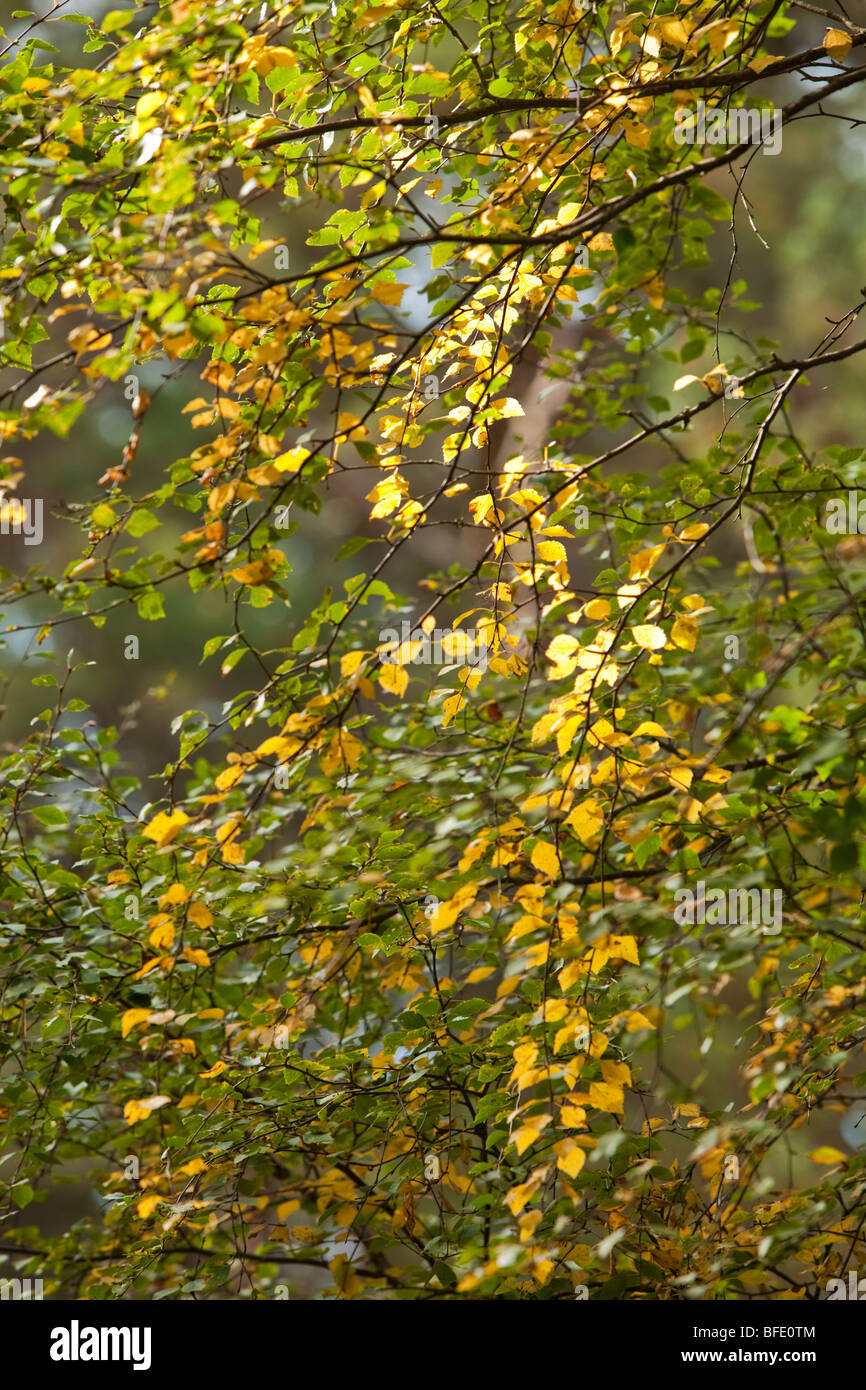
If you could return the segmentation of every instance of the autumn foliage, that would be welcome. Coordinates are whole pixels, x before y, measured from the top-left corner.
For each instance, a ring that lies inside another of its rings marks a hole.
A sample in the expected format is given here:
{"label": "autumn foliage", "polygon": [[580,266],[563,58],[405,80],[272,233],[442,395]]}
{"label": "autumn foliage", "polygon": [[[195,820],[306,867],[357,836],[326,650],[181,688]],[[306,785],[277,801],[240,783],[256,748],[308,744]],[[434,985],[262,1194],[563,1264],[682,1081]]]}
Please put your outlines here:
{"label": "autumn foliage", "polygon": [[[857,277],[842,315],[808,325],[808,353],[752,333],[736,241],[757,235],[750,199],[806,118],[834,129],[866,83],[866,29],[773,0],[664,0],[639,12],[576,0],[333,0],[333,4],[177,0],[76,22],[72,14],[8,43],[0,69],[2,232],[2,606],[11,662],[35,663],[26,734],[2,745],[2,1184],[4,1273],[38,1271],[67,1298],[248,1297],[631,1299],[813,1297],[863,1252],[864,1157],[839,1137],[839,1120],[864,1089],[863,790],[863,541],[826,530],[825,501],[855,490],[863,449],[828,445],[804,400],[859,351]],[[174,751],[168,766],[131,767],[126,716],[98,717],[87,642],[108,634],[133,698],[148,702],[127,637],[152,645],[190,593],[202,615],[183,639],[201,708],[166,710]],[[785,146],[774,161],[757,145],[677,142],[676,114],[697,104],[780,108]],[[126,411],[128,436],[108,465],[45,481],[40,449],[63,447],[109,402]],[[780,889],[784,922],[675,921],[676,892]],[[102,1200],[56,1235],[42,1231],[39,1203],[84,1172]],[[45,540],[27,549],[13,535],[20,498],[45,498]]]}

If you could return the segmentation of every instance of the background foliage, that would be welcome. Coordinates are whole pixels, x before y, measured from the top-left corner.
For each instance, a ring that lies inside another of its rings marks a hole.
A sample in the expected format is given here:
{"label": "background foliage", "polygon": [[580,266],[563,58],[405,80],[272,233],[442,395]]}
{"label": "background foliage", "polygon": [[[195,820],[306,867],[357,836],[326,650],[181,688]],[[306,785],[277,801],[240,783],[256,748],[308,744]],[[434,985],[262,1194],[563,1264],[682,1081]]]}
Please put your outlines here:
{"label": "background foliage", "polygon": [[[181,0],[85,17],[56,4],[43,25],[17,13],[2,52],[2,517],[9,530],[24,499],[45,499],[43,546],[2,536],[7,698],[2,766],[3,1274],[41,1273],[62,1297],[575,1298],[812,1298],[862,1258],[863,1160],[851,1118],[865,1087],[862,904],[863,540],[827,532],[825,502],[857,488],[864,414],[856,317],[864,302],[862,248],[842,213],[864,184],[857,103],[866,33],[836,5],[665,0],[644,10],[519,0],[255,5]],[[784,148],[677,144],[674,112],[697,103],[782,109]],[[782,890],[783,929],[676,922],[674,893],[698,886]],[[401,623],[454,632],[452,660],[431,666],[419,641],[384,645]],[[86,1173],[97,1195],[85,1210],[57,1193]],[[466,635],[489,646],[483,671],[464,661]]]}

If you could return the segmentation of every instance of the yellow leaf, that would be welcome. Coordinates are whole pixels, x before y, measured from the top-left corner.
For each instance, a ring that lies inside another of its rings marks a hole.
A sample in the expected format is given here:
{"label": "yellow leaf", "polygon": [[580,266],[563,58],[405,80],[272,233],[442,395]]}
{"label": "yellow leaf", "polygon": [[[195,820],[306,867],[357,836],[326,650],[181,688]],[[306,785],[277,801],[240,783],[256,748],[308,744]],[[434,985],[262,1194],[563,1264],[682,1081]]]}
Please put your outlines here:
{"label": "yellow leaf", "polygon": [[566,560],[567,556],[564,546],[560,542],[554,541],[545,541],[538,544],[537,549],[537,553],[540,559],[546,562],[551,562],[555,563]]}
{"label": "yellow leaf", "polygon": [[763,72],[766,68],[779,60],[778,55],[762,55],[762,56],[751,59],[747,65],[749,69],[758,73]]}
{"label": "yellow leaf", "polygon": [[539,1210],[535,1210],[519,1218],[519,1234],[521,1242],[525,1243],[531,1239],[538,1225],[543,1218],[543,1213]]}
{"label": "yellow leaf", "polygon": [[438,904],[431,913],[429,918],[431,934],[435,934],[452,926],[463,911],[474,901],[477,891],[477,886],[473,881],[462,886],[447,900]]}
{"label": "yellow leaf", "polygon": [[622,1113],[624,1109],[624,1095],[622,1086],[606,1082],[592,1082],[589,1088],[589,1102],[592,1107],[598,1110],[610,1113]]}
{"label": "yellow leaf", "polygon": [[269,577],[272,572],[269,566],[265,562],[257,561],[231,571],[232,577],[239,583],[254,585]]}
{"label": "yellow leaf", "polygon": [[695,650],[698,628],[697,623],[692,619],[678,617],[673,624],[671,631],[671,640],[678,647],[691,651]]}
{"label": "yellow leaf", "polygon": [[408,283],[392,282],[377,280],[372,287],[373,297],[381,304],[388,306],[399,306],[406,288],[408,288]]}
{"label": "yellow leaf", "polygon": [[138,99],[135,110],[136,118],[147,118],[166,102],[166,93],[161,90],[147,92]]}
{"label": "yellow leaf", "polygon": [[667,547],[664,543],[633,553],[629,558],[629,578],[632,580],[644,578],[648,576],[652,567]]}
{"label": "yellow leaf", "polygon": [[341,675],[345,677],[352,675],[364,661],[368,653],[363,651],[354,651],[342,655],[340,665]]}
{"label": "yellow leaf", "polygon": [[697,523],[686,527],[679,534],[678,539],[687,541],[698,540],[709,531],[709,525],[705,523]]}
{"label": "yellow leaf", "polygon": [[605,943],[609,956],[626,960],[636,965],[640,964],[636,939],[630,935],[610,935]]}
{"label": "yellow leaf", "polygon": [[196,900],[190,906],[187,913],[188,919],[204,930],[211,926],[214,920],[212,915],[203,902]]}
{"label": "yellow leaf", "polygon": [[561,871],[558,857],[554,846],[547,842],[539,841],[532,850],[531,861],[534,867],[550,878],[558,878]]}
{"label": "yellow leaf", "polygon": [[365,497],[374,503],[370,514],[371,519],[380,519],[391,515],[397,508],[408,491],[408,483],[399,473],[394,472],[374,487]]}
{"label": "yellow leaf", "polygon": [[158,903],[161,908],[185,902],[189,896],[188,890],[181,883],[175,883],[159,898]]}
{"label": "yellow leaf", "polygon": [[586,1155],[585,1151],[575,1140],[566,1138],[553,1145],[554,1151],[557,1156],[557,1167],[566,1173],[569,1177],[576,1178],[584,1166]]}
{"label": "yellow leaf", "polygon": [[298,59],[292,51],[284,47],[265,47],[257,57],[254,63],[255,70],[257,74],[264,77],[275,67],[297,67]]}
{"label": "yellow leaf", "polygon": [[280,472],[297,472],[310,455],[310,451],[300,446],[298,446],[272,460],[268,466]]}
{"label": "yellow leaf", "polygon": [[630,1069],[626,1063],[621,1063],[610,1060],[602,1060],[601,1067],[604,1080],[608,1082],[625,1085],[631,1085],[631,1074]]}
{"label": "yellow leaf", "polygon": [[580,212],[583,205],[582,203],[568,202],[560,207],[556,217],[556,221],[558,225],[565,226],[576,220]]}
{"label": "yellow leaf", "polygon": [[171,1097],[164,1095],[159,1095],[138,1100],[130,1100],[124,1106],[124,1118],[129,1126],[142,1119],[146,1119],[153,1111],[165,1105],[170,1103]]}
{"label": "yellow leaf", "polygon": [[148,959],[144,964],[133,976],[132,978],[137,980],[144,977],[155,969],[164,966],[164,962],[172,962],[172,957],[162,956],[159,956]]}
{"label": "yellow leaf", "polygon": [[548,660],[552,662],[554,666],[550,673],[550,679],[555,680],[564,678],[572,674],[577,664],[577,656],[579,649],[579,644],[576,638],[567,634],[559,634],[550,643],[545,654]]}
{"label": "yellow leaf", "polygon": [[180,1175],[187,1176],[194,1176],[206,1170],[208,1165],[201,1157],[195,1157],[180,1167],[177,1171]]}
{"label": "yellow leaf", "polygon": [[664,770],[672,786],[676,786],[685,792],[690,787],[693,779],[693,773],[691,768],[683,764],[678,764]]}
{"label": "yellow leaf", "polygon": [[145,837],[155,841],[158,847],[162,848],[173,840],[179,831],[191,819],[184,813],[178,809],[169,814],[161,812],[141,831]]}
{"label": "yellow leaf", "polygon": [[731,773],[726,769],[713,766],[709,766],[701,775],[701,780],[714,784],[724,784],[730,779]]}
{"label": "yellow leaf", "polygon": [[466,701],[463,695],[459,693],[446,699],[443,703],[443,714],[442,723],[443,727],[447,727],[465,705]]}
{"label": "yellow leaf", "polygon": [[133,1008],[125,1011],[122,1016],[121,1023],[121,1033],[123,1038],[126,1038],[132,1029],[140,1023],[147,1021],[151,1015],[151,1010],[143,1008]]}
{"label": "yellow leaf", "polygon": [[567,1001],[563,999],[546,999],[543,1012],[544,1021],[548,1023],[560,1021],[568,1013],[569,1005]]}
{"label": "yellow leaf", "polygon": [[556,737],[557,747],[560,756],[565,756],[577,733],[584,723],[583,717],[576,715],[565,721],[557,731]]}
{"label": "yellow leaf", "polygon": [[637,626],[631,629],[636,642],[643,649],[656,651],[664,647],[666,640],[665,632],[657,625],[649,624]]}
{"label": "yellow leaf", "polygon": [[[301,1204],[299,1200],[295,1199],[290,1199],[277,1205],[276,1210],[277,1217],[280,1222],[284,1221],[286,1217],[299,1209]],[[294,1231],[301,1228],[293,1228]]]}
{"label": "yellow leaf", "polygon": [[560,1116],[562,1124],[568,1128],[573,1128],[577,1129],[586,1127],[586,1112],[583,1106],[566,1104],[561,1107]]}
{"label": "yellow leaf", "polygon": [[201,1079],[211,1079],[219,1075],[227,1069],[226,1063],[222,1061],[218,1061],[208,1070],[199,1074]]}
{"label": "yellow leaf", "polygon": [[835,1148],[830,1146],[821,1146],[810,1152],[808,1156],[813,1162],[825,1165],[830,1165],[842,1162],[846,1162],[846,1155]]}
{"label": "yellow leaf", "polygon": [[110,333],[100,333],[90,325],[81,325],[67,334],[67,340],[77,355],[86,352],[100,351],[110,346],[113,338]]}
{"label": "yellow leaf", "polygon": [[626,42],[634,40],[634,36],[627,22],[622,22],[615,25],[611,31],[609,38],[610,49],[613,57],[616,57],[620,50]]}
{"label": "yellow leaf", "polygon": [[517,1185],[510,1190],[505,1199],[506,1203],[514,1216],[518,1216],[539,1186],[539,1180],[530,1178],[527,1182]]}
{"label": "yellow leaf", "polygon": [[[225,769],[216,776],[215,783],[216,788],[220,791],[228,790],[241,781],[244,775],[244,767],[239,763]],[[239,579],[239,573],[234,571],[234,577]]]}
{"label": "yellow leaf", "polygon": [[716,58],[734,41],[740,31],[740,23],[735,20],[719,20],[707,26],[705,31],[711,51]]}
{"label": "yellow leaf", "polygon": [[383,663],[378,674],[378,680],[383,689],[398,696],[403,696],[408,685],[408,674],[403,666],[392,663]]}
{"label": "yellow leaf", "polygon": [[492,403],[492,407],[496,412],[499,419],[515,418],[524,416],[525,412],[519,402],[515,398],[507,397],[498,400]]}
{"label": "yellow leaf", "polygon": [[282,736],[272,736],[259,745],[255,751],[257,756],[262,757],[273,755],[283,758],[297,751],[301,745],[294,739]]}
{"label": "yellow leaf", "polygon": [[182,952],[184,958],[195,965],[204,968],[210,965],[210,958],[204,950],[185,947]]}
{"label": "yellow leaf", "polygon": [[522,1155],[541,1135],[542,1131],[550,1122],[553,1117],[549,1114],[534,1117],[513,1133],[512,1140],[517,1149],[518,1155]]}
{"label": "yellow leaf", "polygon": [[643,287],[652,306],[657,309],[662,309],[664,304],[665,288],[664,282],[658,274],[654,274],[645,282]]}
{"label": "yellow leaf", "polygon": [[643,149],[648,147],[651,135],[650,127],[640,123],[629,121],[623,121],[623,128],[627,144]]}
{"label": "yellow leaf", "polygon": [[234,482],[226,484],[221,484],[212,489],[208,497],[208,508],[211,512],[216,513],[232,499],[237,491],[237,483]]}
{"label": "yellow leaf", "polygon": [[164,1199],[160,1196],[156,1194],[151,1194],[140,1199],[136,1206],[136,1214],[141,1219],[147,1219]]}
{"label": "yellow leaf", "polygon": [[466,984],[470,984],[477,983],[487,978],[494,973],[496,967],[490,966],[479,966],[470,972],[466,978]]}
{"label": "yellow leaf", "polygon": [[161,913],[150,919],[147,925],[151,930],[148,937],[149,943],[157,950],[169,950],[175,942],[175,927],[172,918],[167,914]]}
{"label": "yellow leaf", "polygon": [[580,840],[585,843],[596,836],[601,831],[604,818],[596,803],[591,801],[584,801],[574,808],[566,819],[565,824],[572,828]]}
{"label": "yellow leaf", "polygon": [[325,753],[320,754],[320,763],[326,774],[330,775],[338,771],[344,771],[353,769],[359,759],[363,746],[357,738],[347,730],[341,730],[334,734]]}
{"label": "yellow leaf", "polygon": [[496,508],[493,496],[489,492],[477,495],[469,501],[469,509],[477,525],[483,524],[489,512],[496,518],[501,520],[501,515]]}
{"label": "yellow leaf", "polygon": [[828,53],[835,61],[841,61],[848,53],[852,46],[852,37],[844,31],[831,28],[826,31],[823,46]]}
{"label": "yellow leaf", "polygon": [[673,18],[655,19],[652,27],[661,37],[664,42],[679,49],[683,49],[687,47],[689,40],[689,32],[681,20]]}
{"label": "yellow leaf", "polygon": [[640,1011],[630,1010],[624,1014],[626,1021],[626,1028],[627,1032],[634,1032],[639,1031],[644,1028],[652,1029],[656,1026],[655,1022]]}

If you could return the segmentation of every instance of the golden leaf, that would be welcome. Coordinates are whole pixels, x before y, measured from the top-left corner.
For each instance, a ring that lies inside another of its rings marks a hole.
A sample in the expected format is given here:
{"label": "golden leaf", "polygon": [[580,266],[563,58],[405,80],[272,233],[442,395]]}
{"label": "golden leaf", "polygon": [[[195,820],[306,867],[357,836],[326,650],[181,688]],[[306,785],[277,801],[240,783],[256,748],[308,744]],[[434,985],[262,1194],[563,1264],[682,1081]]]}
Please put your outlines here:
{"label": "golden leaf", "polygon": [[378,674],[378,680],[383,689],[398,696],[403,696],[408,685],[408,674],[403,666],[392,663],[383,663]]}
{"label": "golden leaf", "polygon": [[826,32],[823,42],[823,46],[830,56],[836,61],[841,61],[848,53],[852,46],[852,36],[844,31],[838,29],[830,28]]}
{"label": "golden leaf", "polygon": [[624,959],[636,965],[640,964],[636,939],[630,935],[610,935],[605,942],[606,948],[610,957]]}
{"label": "golden leaf", "polygon": [[210,965],[210,958],[204,950],[187,947],[184,947],[182,953],[183,957],[190,962],[199,967],[204,968]]}
{"label": "golden leaf", "polygon": [[846,1162],[846,1155],[841,1152],[837,1149],[831,1146],[820,1146],[809,1153],[808,1156],[812,1161],[824,1165],[830,1165],[842,1162]]}
{"label": "golden leaf", "polygon": [[158,956],[149,959],[144,964],[131,978],[136,979],[144,978],[144,977],[158,967],[165,968],[167,961],[169,970],[173,964],[173,958],[169,956]]}
{"label": "golden leaf", "polygon": [[142,831],[144,837],[153,840],[160,849],[173,841],[179,831],[190,819],[182,810],[175,810],[169,814],[161,811]]}
{"label": "golden leaf", "polygon": [[141,1219],[147,1219],[164,1199],[159,1194],[149,1194],[139,1200],[136,1206],[136,1214]]}
{"label": "golden leaf", "polygon": [[218,1061],[208,1070],[198,1075],[202,1079],[211,1079],[219,1075],[227,1069],[227,1064],[222,1061]]}
{"label": "golden leaf", "polygon": [[622,1113],[624,1109],[624,1093],[621,1085],[605,1082],[592,1082],[589,1088],[589,1102],[592,1107],[598,1110],[610,1113]]}
{"label": "golden leaf", "polygon": [[182,903],[186,901],[189,896],[189,892],[181,883],[176,882],[159,898],[158,903],[161,908]]}
{"label": "golden leaf", "polygon": [[150,919],[147,925],[152,928],[148,937],[149,943],[157,950],[169,950],[174,943],[175,937],[175,927],[172,918],[167,914],[161,913]]}
{"label": "golden leaf", "polygon": [[408,283],[392,282],[377,280],[372,284],[372,295],[381,304],[388,306],[400,306],[406,288],[408,288]]}
{"label": "golden leaf", "polygon": [[121,1023],[121,1033],[123,1038],[127,1037],[131,1030],[141,1023],[150,1019],[152,1010],[143,1008],[133,1008],[125,1011],[122,1016]]}
{"label": "golden leaf", "polygon": [[561,871],[558,857],[555,847],[550,843],[540,840],[534,847],[531,854],[531,862],[535,868],[550,878],[558,878]]}
{"label": "golden leaf", "polygon": [[671,641],[678,647],[691,651],[695,650],[698,628],[697,623],[692,619],[678,617],[673,624],[671,631]]}
{"label": "golden leaf", "polygon": [[585,843],[592,839],[600,833],[604,822],[604,818],[596,803],[592,801],[585,801],[574,807],[564,823],[573,829],[580,840]]}
{"label": "golden leaf", "polygon": [[665,632],[657,625],[649,624],[634,626],[631,631],[637,643],[642,649],[655,651],[664,647],[666,640]]}
{"label": "golden leaf", "polygon": [[171,1097],[164,1095],[159,1095],[139,1100],[130,1100],[124,1106],[124,1117],[128,1125],[133,1125],[139,1120],[148,1118],[153,1111],[171,1102]]}
{"label": "golden leaf", "polygon": [[567,559],[567,555],[564,547],[560,542],[554,541],[546,541],[538,544],[537,549],[537,553],[540,559],[546,562],[558,563]]}
{"label": "golden leaf", "polygon": [[190,906],[187,913],[188,919],[204,930],[212,925],[214,919],[211,913],[204,903],[199,900],[195,900]]}
{"label": "golden leaf", "polygon": [[571,1177],[576,1179],[585,1164],[586,1154],[584,1149],[574,1139],[566,1138],[554,1144],[553,1148],[557,1158],[557,1167]]}

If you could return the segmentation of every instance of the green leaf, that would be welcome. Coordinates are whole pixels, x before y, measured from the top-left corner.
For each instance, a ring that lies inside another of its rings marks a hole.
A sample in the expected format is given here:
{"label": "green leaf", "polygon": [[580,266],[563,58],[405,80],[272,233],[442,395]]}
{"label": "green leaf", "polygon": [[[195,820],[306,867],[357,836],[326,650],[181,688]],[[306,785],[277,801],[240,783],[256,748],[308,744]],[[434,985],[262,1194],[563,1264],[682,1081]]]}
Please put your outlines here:
{"label": "green leaf", "polygon": [[53,805],[48,805],[34,808],[31,813],[40,823],[48,827],[65,825],[68,824],[68,818],[65,812]]}
{"label": "green leaf", "polygon": [[140,537],[159,526],[159,521],[147,508],[138,508],[133,513],[126,525],[127,532],[134,537]]}
{"label": "green leaf", "polygon": [[103,17],[100,28],[106,33],[116,32],[131,23],[137,17],[137,10],[111,10]]}
{"label": "green leaf", "polygon": [[143,619],[149,621],[154,621],[165,617],[163,598],[161,594],[151,591],[139,597],[136,601],[137,614]]}

